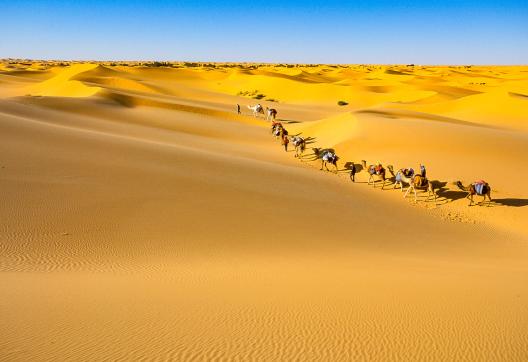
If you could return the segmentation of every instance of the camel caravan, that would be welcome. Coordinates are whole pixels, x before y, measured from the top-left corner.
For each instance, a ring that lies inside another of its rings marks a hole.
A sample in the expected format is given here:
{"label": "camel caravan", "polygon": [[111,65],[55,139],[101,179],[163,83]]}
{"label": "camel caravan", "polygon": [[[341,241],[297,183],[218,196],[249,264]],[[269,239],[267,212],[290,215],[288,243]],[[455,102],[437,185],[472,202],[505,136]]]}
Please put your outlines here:
{"label": "camel caravan", "polygon": [[[361,161],[362,170],[366,171],[368,175],[368,179],[367,184],[376,188],[377,181],[381,181],[381,190],[384,190],[387,185],[387,181],[393,185],[393,189],[400,188],[404,193],[404,185],[408,185],[403,197],[406,199],[409,193],[414,193],[414,202],[417,203],[417,189],[427,194],[425,201],[426,205],[431,199],[437,207],[437,190],[433,182],[427,178],[425,165],[420,164],[420,172],[416,173],[413,168],[402,168],[395,172],[392,164],[385,167],[378,161],[376,164],[367,165],[366,160]],[[299,135],[289,136],[287,131],[281,122],[276,121],[277,110],[269,107],[264,108],[260,103],[252,106],[247,106],[252,112],[253,116],[258,117],[261,113],[267,121],[271,121],[271,133],[276,139],[281,141],[281,144],[287,152],[290,141],[294,147],[295,157],[302,161],[306,148],[307,140]],[[482,180],[478,180],[466,186],[461,181],[457,181],[456,184],[459,189],[467,193],[466,198],[470,201],[469,206],[475,206],[474,195],[483,196],[482,202],[476,204],[490,206],[492,202],[491,195],[491,188],[488,183]],[[320,170],[330,171],[327,165],[332,165],[335,173],[339,172],[338,163],[339,157],[333,149],[325,149],[313,147],[312,150],[312,160],[321,160],[321,165]],[[349,163],[350,175],[351,180],[355,182],[356,166],[354,163]],[[241,106],[237,105],[239,115]]]}

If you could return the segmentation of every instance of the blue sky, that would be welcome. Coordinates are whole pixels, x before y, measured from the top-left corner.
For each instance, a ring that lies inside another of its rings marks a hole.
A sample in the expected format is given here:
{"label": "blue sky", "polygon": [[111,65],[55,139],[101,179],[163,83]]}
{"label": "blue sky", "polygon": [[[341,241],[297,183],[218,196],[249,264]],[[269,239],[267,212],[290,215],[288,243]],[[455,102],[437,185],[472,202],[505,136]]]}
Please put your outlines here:
{"label": "blue sky", "polygon": [[38,1],[0,1],[0,58],[131,60],[249,61],[266,62],[344,63],[484,64],[528,64],[528,1],[471,1],[467,0],[423,1],[277,1],[273,0],[245,2],[229,1],[123,1],[119,0],[65,1],[44,0]]}

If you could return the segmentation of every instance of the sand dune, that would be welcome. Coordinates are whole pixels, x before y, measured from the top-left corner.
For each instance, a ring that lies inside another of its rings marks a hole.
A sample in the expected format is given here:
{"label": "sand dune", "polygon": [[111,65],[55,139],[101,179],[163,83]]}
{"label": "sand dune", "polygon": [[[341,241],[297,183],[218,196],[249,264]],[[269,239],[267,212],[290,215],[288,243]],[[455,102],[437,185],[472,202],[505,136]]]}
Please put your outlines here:
{"label": "sand dune", "polygon": [[23,90],[29,95],[44,96],[76,97],[85,97],[93,95],[99,91],[99,88],[95,87],[89,87],[78,81],[70,80],[76,75],[82,72],[95,68],[97,64],[76,64],[60,72],[55,76],[41,83],[27,87]]}
{"label": "sand dune", "polygon": [[[51,360],[492,360],[525,361],[528,357],[528,228],[528,193],[525,188],[528,133],[522,122],[525,117],[524,67],[288,66],[215,64],[217,68],[178,64],[168,67],[145,65],[26,63],[0,62],[0,186],[2,193],[0,212],[0,281],[4,294],[0,301],[0,361]],[[429,175],[440,187],[438,207],[404,200],[399,190],[373,190],[362,171],[353,185],[342,165],[363,160],[404,167],[426,163]],[[258,103],[276,108],[290,133],[311,137],[309,147],[333,147],[342,159],[340,173],[320,172],[309,151],[301,163],[269,134],[269,122],[253,118],[245,105]],[[464,193],[451,184],[459,178],[466,183],[483,177],[493,186],[493,206],[468,208]],[[235,104],[242,104],[243,115],[236,114]]]}

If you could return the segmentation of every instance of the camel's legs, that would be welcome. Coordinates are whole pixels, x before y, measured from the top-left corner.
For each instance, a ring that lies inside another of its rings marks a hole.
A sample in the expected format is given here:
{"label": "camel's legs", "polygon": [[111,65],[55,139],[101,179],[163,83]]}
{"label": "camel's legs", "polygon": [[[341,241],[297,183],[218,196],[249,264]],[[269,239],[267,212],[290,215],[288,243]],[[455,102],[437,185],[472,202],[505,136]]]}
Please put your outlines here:
{"label": "camel's legs", "polygon": [[430,185],[427,185],[426,189],[423,191],[427,193],[427,196],[425,201],[426,203],[429,202],[429,198],[430,199],[432,195],[430,194],[432,194],[431,190]]}
{"label": "camel's legs", "polygon": [[[481,203],[483,206],[485,202],[488,208],[489,207],[491,203],[491,201],[492,201],[489,193],[483,195],[483,199]],[[487,203],[486,201],[486,196],[488,199]]]}
{"label": "camel's legs", "polygon": [[425,191],[424,189],[424,193],[428,194],[426,196],[425,203],[427,204],[431,195],[430,194],[429,190],[426,189]]}
{"label": "camel's legs", "polygon": [[414,202],[417,203],[417,192],[415,187],[413,187],[414,195],[415,199],[414,197]]}
{"label": "camel's legs", "polygon": [[409,185],[409,187],[406,192],[405,191],[404,198],[408,197],[407,196],[407,195],[413,186],[411,185]]}
{"label": "camel's legs", "polygon": [[436,200],[437,198],[436,199],[436,194],[434,190],[435,189],[431,189],[430,191],[432,194],[434,199],[435,207],[437,206]]}

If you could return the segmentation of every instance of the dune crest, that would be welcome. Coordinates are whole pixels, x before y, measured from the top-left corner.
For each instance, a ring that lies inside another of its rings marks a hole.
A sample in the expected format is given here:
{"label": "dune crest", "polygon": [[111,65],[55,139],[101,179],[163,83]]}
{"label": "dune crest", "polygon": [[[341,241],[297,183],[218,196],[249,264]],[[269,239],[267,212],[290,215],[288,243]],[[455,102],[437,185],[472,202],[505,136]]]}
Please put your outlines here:
{"label": "dune crest", "polygon": [[29,94],[35,96],[73,97],[87,97],[95,94],[101,89],[98,87],[91,87],[86,85],[79,81],[70,80],[79,74],[88,71],[97,67],[97,64],[74,64],[72,66],[59,71],[54,77],[43,82],[33,85],[27,87],[23,90]]}

